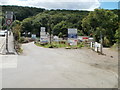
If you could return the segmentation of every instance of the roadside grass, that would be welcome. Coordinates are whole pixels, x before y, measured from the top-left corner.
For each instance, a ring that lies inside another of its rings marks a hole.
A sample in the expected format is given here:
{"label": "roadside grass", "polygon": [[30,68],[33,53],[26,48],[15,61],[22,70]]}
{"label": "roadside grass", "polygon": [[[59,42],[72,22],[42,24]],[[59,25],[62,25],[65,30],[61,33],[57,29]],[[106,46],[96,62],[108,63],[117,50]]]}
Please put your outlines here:
{"label": "roadside grass", "polygon": [[115,43],[110,49],[116,51],[120,50],[119,49],[118,47],[120,46],[117,45],[120,45]]}
{"label": "roadside grass", "polygon": [[21,44],[19,42],[15,41],[15,49],[18,55],[20,55],[23,51],[22,47],[21,49]]}
{"label": "roadside grass", "polygon": [[21,48],[18,49],[18,54],[21,54],[23,51],[23,49]]}
{"label": "roadside grass", "polygon": [[54,42],[50,44],[51,43],[45,44],[40,44],[40,42],[37,42],[34,44],[40,47],[49,48],[61,48],[69,46],[65,44],[54,43]]}
{"label": "roadside grass", "polygon": [[71,46],[66,43],[68,42],[63,43],[57,42],[53,42],[50,44],[51,43],[46,44],[42,44],[39,42],[35,42],[35,45],[40,47],[49,48],[70,48],[68,49],[74,48],[75,49],[84,47],[83,43],[78,43],[78,45]]}

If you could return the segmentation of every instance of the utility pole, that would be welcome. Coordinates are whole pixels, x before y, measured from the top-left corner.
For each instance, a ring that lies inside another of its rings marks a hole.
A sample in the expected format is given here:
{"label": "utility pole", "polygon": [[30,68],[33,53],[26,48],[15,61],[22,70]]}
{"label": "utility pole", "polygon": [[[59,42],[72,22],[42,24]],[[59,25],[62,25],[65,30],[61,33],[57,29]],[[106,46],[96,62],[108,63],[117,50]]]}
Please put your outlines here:
{"label": "utility pole", "polygon": [[7,25],[7,29],[6,38],[6,51],[9,52],[8,49],[8,29],[9,29]]}
{"label": "utility pole", "polygon": [[51,26],[50,28],[50,46],[52,41],[51,38]]}
{"label": "utility pole", "polygon": [[103,47],[103,41],[102,36],[103,38],[102,33],[100,30],[100,40],[101,46],[100,49],[102,55],[103,53],[103,49],[102,51]]}
{"label": "utility pole", "polygon": [[48,20],[49,30],[50,36],[49,41],[50,39],[50,46],[52,42],[51,37],[51,30],[50,19],[50,15],[49,17],[49,22]]}

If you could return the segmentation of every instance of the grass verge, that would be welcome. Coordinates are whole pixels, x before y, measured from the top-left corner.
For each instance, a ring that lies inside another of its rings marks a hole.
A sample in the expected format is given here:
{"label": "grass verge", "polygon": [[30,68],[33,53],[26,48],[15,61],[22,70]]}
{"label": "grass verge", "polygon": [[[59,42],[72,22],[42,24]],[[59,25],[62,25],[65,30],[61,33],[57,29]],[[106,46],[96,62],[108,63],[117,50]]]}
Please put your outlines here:
{"label": "grass verge", "polygon": [[35,42],[35,45],[40,47],[49,48],[67,48],[65,47],[70,48],[74,48],[75,49],[84,47],[83,43],[79,43],[78,45],[71,46],[66,43],[59,43],[53,42],[50,44],[51,43],[46,44],[42,44],[39,42]]}

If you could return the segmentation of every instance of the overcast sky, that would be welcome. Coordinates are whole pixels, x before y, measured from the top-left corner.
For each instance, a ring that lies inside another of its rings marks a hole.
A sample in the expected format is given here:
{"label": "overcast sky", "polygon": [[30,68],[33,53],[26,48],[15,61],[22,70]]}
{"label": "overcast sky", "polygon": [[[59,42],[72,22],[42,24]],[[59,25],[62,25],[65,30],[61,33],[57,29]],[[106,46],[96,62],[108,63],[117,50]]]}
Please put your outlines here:
{"label": "overcast sky", "polygon": [[11,5],[26,6],[35,7],[49,9],[63,9],[78,10],[87,10],[92,11],[96,8],[99,8],[101,4],[101,2],[110,2],[115,1],[113,2],[117,1],[116,2],[120,0],[0,0],[0,5]]}

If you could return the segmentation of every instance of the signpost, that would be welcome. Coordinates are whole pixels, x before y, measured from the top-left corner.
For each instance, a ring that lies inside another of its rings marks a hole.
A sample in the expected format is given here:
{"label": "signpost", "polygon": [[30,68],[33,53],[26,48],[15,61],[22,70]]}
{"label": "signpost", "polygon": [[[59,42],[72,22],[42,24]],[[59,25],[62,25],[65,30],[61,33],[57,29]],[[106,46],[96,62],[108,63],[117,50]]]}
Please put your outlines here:
{"label": "signpost", "polygon": [[72,46],[73,45],[77,45],[77,29],[73,28],[69,28],[68,31],[68,43]]}
{"label": "signpost", "polygon": [[68,31],[68,38],[77,38],[77,29],[71,28],[69,28]]}
{"label": "signpost", "polygon": [[9,11],[6,11],[6,22],[7,28],[6,41],[6,48],[7,54],[9,52],[8,49],[8,33],[9,27],[12,23],[13,19],[13,12]]}
{"label": "signpost", "polygon": [[40,31],[41,29],[40,34],[40,42],[44,43],[48,43],[48,35],[46,34],[45,27],[41,27]]}
{"label": "signpost", "polygon": [[7,25],[11,25],[12,21],[11,19],[7,19],[6,22]]}

